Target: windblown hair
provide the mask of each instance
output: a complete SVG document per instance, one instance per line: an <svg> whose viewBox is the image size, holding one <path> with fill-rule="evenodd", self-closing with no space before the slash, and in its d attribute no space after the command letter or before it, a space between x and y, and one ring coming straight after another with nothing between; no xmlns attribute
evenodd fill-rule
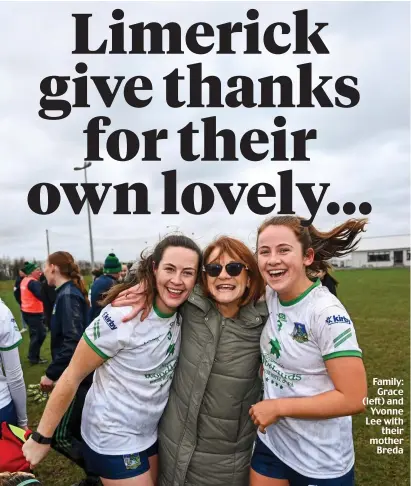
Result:
<svg viewBox="0 0 411 486"><path fill-rule="evenodd" d="M170 247L179 247L188 249L194 251L198 256L197 280L199 277L199 269L201 268L202 256L201 250L193 240L183 235L171 235L166 237L157 244L153 252L145 256L143 251L140 256L141 260L138 264L137 270L133 279L127 282L114 285L107 293L102 300L100 305L105 306L114 301L121 292L130 288L141 282L146 285L146 300L145 304L147 308L151 308L157 293L155 275L154 270L158 268L160 262L166 249Z"/></svg>
<svg viewBox="0 0 411 486"><path fill-rule="evenodd" d="M70 279L74 284L82 293L88 305L89 305L88 293L86 289L85 285L81 276L80 270L78 266L75 262L72 255L70 253L63 251L58 251L49 255L48 260L49 264L56 265L59 269L60 273L65 277Z"/></svg>
<svg viewBox="0 0 411 486"><path fill-rule="evenodd" d="M268 226L286 226L293 230L302 246L304 256L309 248L314 249L314 258L313 262L307 269L307 275L314 278L318 272L322 270L328 272L331 268L329 261L331 258L344 256L355 250L359 242L358 236L361 232L365 232L365 226L369 220L365 219L350 219L327 232L321 232L312 225L304 226L301 223L304 219L297 216L277 216L267 220L258 228L257 239L257 249L259 236Z"/></svg>
<svg viewBox="0 0 411 486"><path fill-rule="evenodd" d="M204 263L210 263L209 258L213 251L217 248L219 249L218 257L224 253L226 253L234 259L244 264L248 267L248 276L250 279L250 287L246 289L246 290L240 301L240 307L256 301L263 295L265 287L263 279L260 274L256 260L250 249L242 242L236 239L226 236L222 236L209 245L204 252L203 257ZM210 298L212 298L208 288L206 272L202 272L201 285L205 294Z"/></svg>

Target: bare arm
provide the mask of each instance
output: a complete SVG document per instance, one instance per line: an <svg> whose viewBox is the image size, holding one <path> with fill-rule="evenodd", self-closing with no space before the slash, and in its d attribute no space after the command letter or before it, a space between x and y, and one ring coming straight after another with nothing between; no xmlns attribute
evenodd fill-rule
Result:
<svg viewBox="0 0 411 486"><path fill-rule="evenodd" d="M282 412L282 416L301 418L330 418L357 414L365 411L364 399L367 395L367 387L366 374L362 359L354 357L341 357L326 361L326 365L328 373L335 387L335 390L320 394L312 397L292 398L279 399L279 407Z"/></svg>
<svg viewBox="0 0 411 486"><path fill-rule="evenodd" d="M6 379L15 408L17 413L18 425L23 428L27 427L26 391L22 368L21 365L18 348L14 347L13 349L6 351L0 351L1 360L4 368Z"/></svg>
<svg viewBox="0 0 411 486"><path fill-rule="evenodd" d="M52 393L45 409L39 425L37 431L45 437L52 437L65 412L69 407L81 382L87 376L97 368L105 361L94 351L90 347L82 337L79 343L69 365L59 379ZM23 447L23 452L28 462L34 467L46 456L50 447L36 443L30 438Z"/></svg>
<svg viewBox="0 0 411 486"><path fill-rule="evenodd" d="M250 414L255 424L260 426L261 431L282 417L291 417L303 419L325 419L352 415L363 412L365 408L364 402L367 395L367 387L366 374L362 359L355 357L340 357L326 361L327 371L336 389L310 397L292 398L282 398L263 401L251 407Z"/></svg>

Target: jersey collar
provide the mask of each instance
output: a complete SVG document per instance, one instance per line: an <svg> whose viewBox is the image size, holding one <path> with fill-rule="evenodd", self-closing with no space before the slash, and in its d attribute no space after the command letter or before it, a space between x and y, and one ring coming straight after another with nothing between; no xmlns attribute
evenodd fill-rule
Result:
<svg viewBox="0 0 411 486"><path fill-rule="evenodd" d="M280 304L285 307L294 305L299 302L311 292L314 288L315 288L322 284L319 278L314 281L314 283L308 288L304 291L304 292L294 299L287 301L283 301L279 299Z"/></svg>

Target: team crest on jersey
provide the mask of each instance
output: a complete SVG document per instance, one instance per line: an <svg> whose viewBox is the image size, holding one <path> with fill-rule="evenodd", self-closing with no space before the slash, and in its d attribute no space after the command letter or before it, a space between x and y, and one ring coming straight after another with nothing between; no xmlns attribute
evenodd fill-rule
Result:
<svg viewBox="0 0 411 486"><path fill-rule="evenodd" d="M123 455L123 458L126 469L131 470L136 469L141 465L141 461L140 457L138 453L135 454Z"/></svg>
<svg viewBox="0 0 411 486"><path fill-rule="evenodd" d="M294 325L294 329L292 334L291 335L294 340L299 343L304 343L308 341L308 336L305 325L300 323L295 322Z"/></svg>

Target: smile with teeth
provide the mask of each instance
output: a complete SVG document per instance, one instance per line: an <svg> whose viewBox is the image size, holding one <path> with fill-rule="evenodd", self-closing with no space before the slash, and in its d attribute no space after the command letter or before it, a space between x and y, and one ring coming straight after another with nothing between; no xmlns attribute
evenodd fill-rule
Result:
<svg viewBox="0 0 411 486"><path fill-rule="evenodd" d="M215 288L220 291L231 291L235 289L235 286L226 284L221 284L223 285L219 285Z"/></svg>
<svg viewBox="0 0 411 486"><path fill-rule="evenodd" d="M271 270L268 272L271 277L280 277L284 275L285 274L287 270Z"/></svg>
<svg viewBox="0 0 411 486"><path fill-rule="evenodd" d="M183 290L174 289L167 287L168 292L170 292L172 294L177 295L181 295L183 292Z"/></svg>

